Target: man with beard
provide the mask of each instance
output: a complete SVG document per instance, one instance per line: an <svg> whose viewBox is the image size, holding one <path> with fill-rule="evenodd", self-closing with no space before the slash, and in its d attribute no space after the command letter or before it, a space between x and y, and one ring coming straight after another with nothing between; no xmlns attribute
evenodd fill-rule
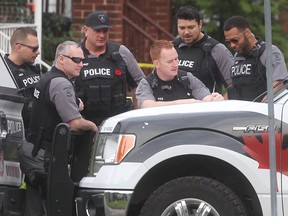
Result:
<svg viewBox="0 0 288 216"><path fill-rule="evenodd" d="M176 15L177 21L178 37L173 42L175 48L179 56L179 69L188 72L190 72L205 84L211 92L217 92L222 93L222 86L226 87L231 84L230 73L230 69L233 64L233 57L230 51L222 44L201 30L203 23L199 12L196 8L189 6L183 6L178 11Z"/></svg>
<svg viewBox="0 0 288 216"><path fill-rule="evenodd" d="M266 63L267 55L265 47L265 42L260 38L254 36L247 20L241 16L231 16L224 24L223 28L226 42L230 44L231 48L236 51L234 64L231 68L232 87L228 89L228 93L229 99L236 99L252 101L257 98L257 101L261 101L264 97L267 89L266 72ZM283 54L274 44L272 47L272 72L274 91L276 91L284 84L276 85L281 81L287 78L288 75Z"/></svg>

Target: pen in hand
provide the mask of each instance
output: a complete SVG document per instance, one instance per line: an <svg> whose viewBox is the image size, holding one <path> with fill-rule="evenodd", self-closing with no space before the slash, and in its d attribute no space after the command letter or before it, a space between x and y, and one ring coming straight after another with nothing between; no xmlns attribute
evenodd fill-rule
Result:
<svg viewBox="0 0 288 216"><path fill-rule="evenodd" d="M214 83L212 93L216 92L215 91L216 86L216 82L214 80Z"/></svg>

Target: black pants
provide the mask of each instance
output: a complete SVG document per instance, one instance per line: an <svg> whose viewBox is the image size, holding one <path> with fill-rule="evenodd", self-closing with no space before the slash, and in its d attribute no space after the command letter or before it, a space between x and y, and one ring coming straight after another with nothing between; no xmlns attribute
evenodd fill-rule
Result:
<svg viewBox="0 0 288 216"><path fill-rule="evenodd" d="M40 149L37 155L34 158L31 153L34 146L33 144L26 141L24 141L21 145L19 149L19 154L20 164L21 170L25 173L26 191L26 197L25 216L41 216L45 215L44 200L46 189L46 179L44 165L44 150Z"/></svg>
<svg viewBox="0 0 288 216"><path fill-rule="evenodd" d="M40 189L39 191L39 187L31 186L30 184L26 184L26 197L25 212L25 216L44 216L46 215L45 206L45 202L43 198L43 194L42 193Z"/></svg>

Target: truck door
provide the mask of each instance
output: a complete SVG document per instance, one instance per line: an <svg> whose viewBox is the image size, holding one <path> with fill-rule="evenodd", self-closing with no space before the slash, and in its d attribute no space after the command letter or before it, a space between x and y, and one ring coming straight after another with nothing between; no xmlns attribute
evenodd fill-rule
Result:
<svg viewBox="0 0 288 216"><path fill-rule="evenodd" d="M23 215L23 190L20 190L20 186L22 181L22 174L20 168L18 153L18 146L22 143L24 136L24 128L21 113L24 101L24 98L18 94L18 87L2 55L0 58L0 71L1 75L0 84L0 216L5 215L5 216L14 215Z"/></svg>
<svg viewBox="0 0 288 216"><path fill-rule="evenodd" d="M54 132L51 154L48 171L47 188L47 208L48 216L52 216L56 215L61 216L75 216L76 212L75 207L75 197L77 193L78 184L81 179L88 174L88 168L90 159L93 136L91 132L87 131L79 133L71 133L69 127L66 123L61 123L56 128Z"/></svg>

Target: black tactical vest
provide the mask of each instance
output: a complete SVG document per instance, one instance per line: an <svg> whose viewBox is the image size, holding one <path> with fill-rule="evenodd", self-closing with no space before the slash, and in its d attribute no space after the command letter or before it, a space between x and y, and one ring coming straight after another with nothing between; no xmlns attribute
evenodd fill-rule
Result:
<svg viewBox="0 0 288 216"><path fill-rule="evenodd" d="M214 59L211 54L211 50L215 45L219 43L218 41L213 38L209 37L205 34L203 38L190 46L186 46L178 47L182 42L181 38L178 38L173 41L174 46L178 54L179 62L179 69L185 71L190 72L196 77L203 82L208 89L212 92L214 87L214 83L216 82L215 91L222 93L222 83L226 83L220 72L216 63Z"/></svg>
<svg viewBox="0 0 288 216"><path fill-rule="evenodd" d="M168 81L162 81L157 75L156 70L155 70L145 78L151 87L153 91L153 94L157 102L158 101L171 101L180 99L184 99L193 98L192 91L189 87L189 80L187 76L187 72L182 71L178 71L178 76L175 76L173 80L166 82Z"/></svg>
<svg viewBox="0 0 288 216"><path fill-rule="evenodd" d="M24 96L25 100L25 102L22 110L22 114L25 130L29 127L30 118L32 106L31 101L32 103L33 94L36 84L40 79L40 67L38 64L34 65L30 64L24 64L20 66L17 65L12 62L8 57L8 55L5 55L5 59L16 81L19 88L19 93Z"/></svg>
<svg viewBox="0 0 288 216"><path fill-rule="evenodd" d="M89 119L97 118L102 119L125 111L126 97L126 81L127 67L125 62L118 51L120 46L113 43L108 42L106 52L98 57L94 57L89 54L88 50L83 47L85 43L81 44L84 51L85 57L80 76L76 78L75 84L76 86L76 91L78 95L84 102L84 110L82 114Z"/></svg>
<svg viewBox="0 0 288 216"><path fill-rule="evenodd" d="M62 122L62 121L56 109L55 104L51 102L49 92L50 82L53 78L60 77L65 77L68 81L68 77L65 74L54 67L50 71L44 74L41 78L41 80L35 88L33 100L33 105L32 109L33 115L31 116L31 120L27 140L35 144L36 140L46 141L47 142L51 142L53 136L54 130L58 124Z"/></svg>
<svg viewBox="0 0 288 216"><path fill-rule="evenodd" d="M231 75L233 86L236 90L235 95L229 95L229 99L237 99L251 101L261 94L267 90L266 72L266 68L261 62L260 57L263 53L265 49L265 43L259 40L255 46L248 55L244 56L238 53L235 57L235 64L231 68ZM264 96L259 98L257 101L261 101Z"/></svg>

